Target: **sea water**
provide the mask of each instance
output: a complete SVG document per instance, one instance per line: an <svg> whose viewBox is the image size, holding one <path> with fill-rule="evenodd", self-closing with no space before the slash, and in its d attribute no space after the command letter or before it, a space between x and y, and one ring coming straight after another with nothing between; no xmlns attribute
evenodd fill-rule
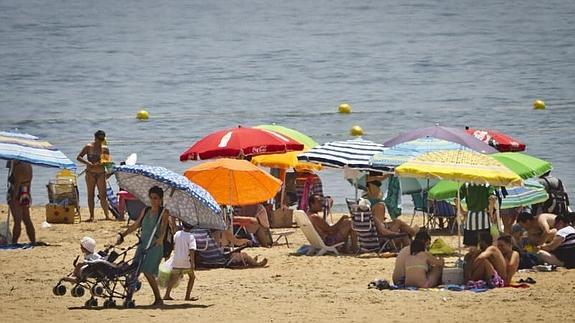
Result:
<svg viewBox="0 0 575 323"><path fill-rule="evenodd" d="M118 162L135 152L140 163L164 166L180 173L196 163L179 161L179 155L204 135L223 128L275 123L296 129L321 142L350 139L349 130L354 124L363 127L366 139L382 143L399 132L433 125L487 127L505 132L527 143L527 153L553 162L553 173L563 180L572 196L575 185L574 159L575 149L573 123L575 100L575 1L303 1L73 1L28 1L0 0L0 130L17 128L50 141L73 160L97 129L106 131L113 159ZM331 195L340 208L354 192L338 169L320 172L326 194ZM34 167L33 204L47 203L46 185L56 170ZM353 111L350 115L337 114L337 106L343 102L351 103ZM149 122L140 122L134 117L143 106L150 114ZM544 99L548 110L532 110L532 100ZM86 206L84 178L80 179L81 203ZM7 172L2 166L0 178L6 178Z"/></svg>

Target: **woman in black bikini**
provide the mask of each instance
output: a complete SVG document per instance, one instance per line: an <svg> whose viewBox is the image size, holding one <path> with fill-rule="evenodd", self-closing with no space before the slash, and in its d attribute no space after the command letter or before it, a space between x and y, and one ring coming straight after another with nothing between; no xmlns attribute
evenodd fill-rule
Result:
<svg viewBox="0 0 575 323"><path fill-rule="evenodd" d="M108 205L106 197L106 171L104 166L102 163L102 155L110 155L108 148L104 143L106 138L104 131L98 130L94 135L94 142L87 144L81 151L77 157L77 160L82 163L86 164L85 176L87 187L88 203L90 215L88 222L94 221L94 206L95 188L97 187L101 206L107 220L111 219L108 212Z"/></svg>

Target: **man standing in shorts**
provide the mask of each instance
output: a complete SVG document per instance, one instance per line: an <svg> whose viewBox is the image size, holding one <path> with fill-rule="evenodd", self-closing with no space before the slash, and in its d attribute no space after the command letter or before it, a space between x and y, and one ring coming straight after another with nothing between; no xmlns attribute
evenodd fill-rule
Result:
<svg viewBox="0 0 575 323"><path fill-rule="evenodd" d="M467 209L467 213L464 224L464 234L463 245L470 247L477 246L479 241L479 236L484 233L490 233L490 219L487 211L488 207L489 196L493 194L494 190L492 186L469 184L464 184L460 190L460 195L461 199L466 199Z"/></svg>

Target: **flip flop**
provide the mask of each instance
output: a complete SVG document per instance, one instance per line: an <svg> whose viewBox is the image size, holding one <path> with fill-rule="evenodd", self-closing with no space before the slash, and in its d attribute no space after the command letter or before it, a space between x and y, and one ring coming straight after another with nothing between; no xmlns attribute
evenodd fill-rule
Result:
<svg viewBox="0 0 575 323"><path fill-rule="evenodd" d="M530 287L529 284L525 283L512 283L508 286L510 287L517 288L528 288Z"/></svg>
<svg viewBox="0 0 575 323"><path fill-rule="evenodd" d="M520 283L535 284L536 282L533 278L529 277L525 279L521 279L517 282Z"/></svg>

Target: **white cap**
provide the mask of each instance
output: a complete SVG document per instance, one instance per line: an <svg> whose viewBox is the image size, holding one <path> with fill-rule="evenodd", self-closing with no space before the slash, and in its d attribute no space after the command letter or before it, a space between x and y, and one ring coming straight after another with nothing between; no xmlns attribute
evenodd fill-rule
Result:
<svg viewBox="0 0 575 323"><path fill-rule="evenodd" d="M93 238L89 237L83 237L80 241L81 246L86 250L91 253L94 253L95 251L96 246L96 242Z"/></svg>

